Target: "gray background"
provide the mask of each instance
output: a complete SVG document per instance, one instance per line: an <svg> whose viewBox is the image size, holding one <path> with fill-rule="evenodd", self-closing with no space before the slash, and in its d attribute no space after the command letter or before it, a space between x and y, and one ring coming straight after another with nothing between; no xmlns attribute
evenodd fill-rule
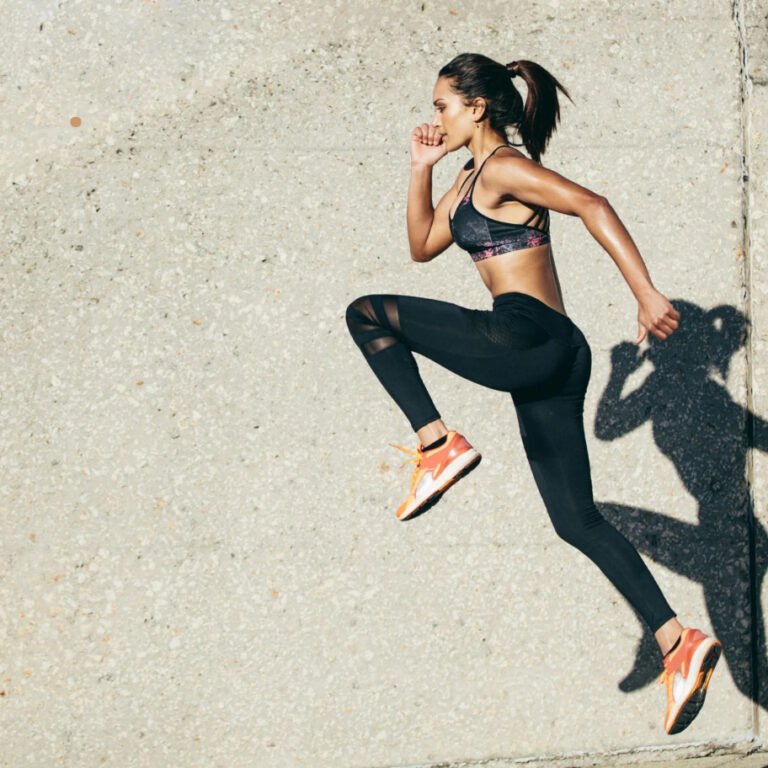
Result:
<svg viewBox="0 0 768 768"><path fill-rule="evenodd" d="M0 765L233 766L337 768L527 762L590 764L761 747L767 703L763 615L768 487L767 290L767 0L640 2L309 2L137 0L36 2L7 0L3 5L0 135L2 177L0 431ZM543 164L608 198L632 234L657 285L682 311L681 329L666 343L645 342L646 361L630 375L612 360L612 351L636 337L636 303L614 264L577 219L553 213L553 245L568 313L590 340L595 361L585 413L596 500L640 549L682 621L719 635L726 649L699 719L677 738L664 734L659 654L641 622L595 566L556 537L529 473L509 396L476 386L419 357L420 370L444 419L483 451L483 464L427 514L403 526L393 515L407 491L412 465L389 442L415 447L416 439L348 336L343 316L350 300L371 292L406 293L488 309L491 300L467 255L454 246L428 265L409 260L405 223L409 131L431 117L431 92L438 69L460 51L479 51L502 62L528 57L549 69L572 93ZM435 200L449 184L468 154L446 156L435 169Z"/></svg>

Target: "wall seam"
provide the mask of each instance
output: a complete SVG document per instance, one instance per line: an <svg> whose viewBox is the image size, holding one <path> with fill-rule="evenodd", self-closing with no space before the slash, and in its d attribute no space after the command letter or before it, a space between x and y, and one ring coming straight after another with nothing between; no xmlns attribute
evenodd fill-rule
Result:
<svg viewBox="0 0 768 768"><path fill-rule="evenodd" d="M746 30L746 0L733 0L733 16L736 27L739 54L740 78L741 171L740 176L742 225L740 246L743 254L743 304L747 322L745 332L746 380L745 438L746 442L746 482L747 486L746 517L748 535L750 634L750 675L752 703L752 733L755 738L759 737L759 660L758 638L759 602L756 551L754 485L754 402L753 391L754 363L753 308L750 199L751 139L751 102L752 84L749 72L749 55Z"/></svg>

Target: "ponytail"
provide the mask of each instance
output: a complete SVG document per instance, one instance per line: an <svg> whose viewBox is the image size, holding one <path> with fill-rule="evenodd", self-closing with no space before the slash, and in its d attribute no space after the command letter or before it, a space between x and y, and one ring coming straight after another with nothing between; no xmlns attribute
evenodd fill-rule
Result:
<svg viewBox="0 0 768 768"><path fill-rule="evenodd" d="M569 100L573 102L568 92L554 76L537 63L527 60L518 60L505 65L512 78L519 76L525 81L528 90L522 119L518 127L522 139L532 158L538 162L546 147L560 120L560 108L556 89L561 90Z"/></svg>
<svg viewBox="0 0 768 768"><path fill-rule="evenodd" d="M513 61L505 66L481 54L464 53L458 55L439 71L439 76L453 80L452 87L454 91L461 94L468 103L481 96L486 102L487 109L483 119L488 119L492 129L506 137L508 127L516 128L533 161L539 162L553 133L557 129L560 113L557 89L563 92L568 99L572 101L570 95L554 76L535 62L527 60ZM511 80L519 75L527 84L527 95L524 105L522 97Z"/></svg>

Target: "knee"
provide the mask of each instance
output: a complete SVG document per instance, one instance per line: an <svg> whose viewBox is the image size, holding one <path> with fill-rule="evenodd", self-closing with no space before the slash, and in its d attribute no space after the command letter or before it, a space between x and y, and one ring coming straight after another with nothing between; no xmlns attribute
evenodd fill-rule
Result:
<svg viewBox="0 0 768 768"><path fill-rule="evenodd" d="M557 534L563 541L584 552L588 550L591 544L599 534L599 528L605 521L598 509L594 507L585 513L571 510L566 514L562 514L558 516L551 515L553 524Z"/></svg>
<svg viewBox="0 0 768 768"><path fill-rule="evenodd" d="M562 519L553 519L553 527L558 537L565 542L580 549L581 533L579 526L570 521Z"/></svg>
<svg viewBox="0 0 768 768"><path fill-rule="evenodd" d="M347 326L351 334L354 335L364 330L370 330L379 325L378 319L373 308L371 299L371 295L364 295L354 300L347 306L346 313L346 320Z"/></svg>
<svg viewBox="0 0 768 768"><path fill-rule="evenodd" d="M348 321L361 311L362 308L365 303L371 297L367 296L361 296L350 302L346 309L346 316Z"/></svg>

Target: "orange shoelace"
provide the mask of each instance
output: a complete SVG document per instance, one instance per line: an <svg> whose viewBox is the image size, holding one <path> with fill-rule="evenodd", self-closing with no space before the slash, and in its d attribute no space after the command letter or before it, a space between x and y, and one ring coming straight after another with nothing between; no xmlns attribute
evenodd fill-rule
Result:
<svg viewBox="0 0 768 768"><path fill-rule="evenodd" d="M415 451L404 447L397 444L390 443L389 445L402 451L407 453L412 454L412 458L407 459L402 463L400 468L411 462L415 462L417 469L420 465L423 454L419 449Z"/></svg>

